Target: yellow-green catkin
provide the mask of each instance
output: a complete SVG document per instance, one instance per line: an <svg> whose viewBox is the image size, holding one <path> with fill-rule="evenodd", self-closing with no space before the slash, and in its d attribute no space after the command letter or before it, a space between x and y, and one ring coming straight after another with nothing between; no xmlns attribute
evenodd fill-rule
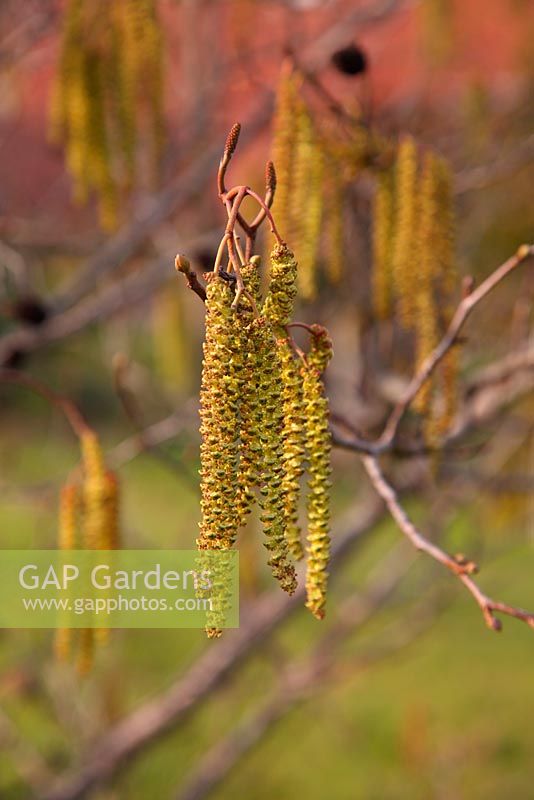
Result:
<svg viewBox="0 0 534 800"><path fill-rule="evenodd" d="M281 493L283 500L283 511L285 536L291 555L296 559L302 558L303 553L298 524L298 503L304 453L302 409L302 378L294 360L293 355L285 329L291 319L296 295L297 265L293 252L284 244L275 246L271 254L271 266L269 290L262 310L265 319L272 324L277 346L277 354L280 366L281 394L279 401L282 406L282 472Z"/></svg>
<svg viewBox="0 0 534 800"><path fill-rule="evenodd" d="M451 171L447 161L437 156L436 163L436 193L437 217L436 246L439 272L438 293L443 314L443 321L445 325L449 324L452 316L459 284L459 276L455 248L455 221ZM442 403L437 425L440 434L447 430L452 423L458 404L458 378L460 355L460 348L454 345L445 356L441 365Z"/></svg>
<svg viewBox="0 0 534 800"><path fill-rule="evenodd" d="M304 554L298 518L300 490L300 479L304 470L305 446L304 436L305 424L303 400L303 379L301 365L295 358L288 338L281 338L276 342L281 365L283 413L283 464L284 468L281 487L281 491L284 501L284 517L285 535L291 555L296 560L302 559Z"/></svg>
<svg viewBox="0 0 534 800"><path fill-rule="evenodd" d="M297 291L296 283L297 279L297 263L293 253L284 242L274 246L271 255L271 268L269 289L262 310L262 315L275 326L284 326L290 323Z"/></svg>
<svg viewBox="0 0 534 800"><path fill-rule="evenodd" d="M285 235L289 235L290 231L289 224L290 197L292 182L292 174L296 135L295 113L298 99L297 80L290 62L286 60L282 65L276 96L276 104L273 127L273 136L272 159L276 168L277 180L277 189L273 205L273 213L278 221L279 228Z"/></svg>
<svg viewBox="0 0 534 800"><path fill-rule="evenodd" d="M395 231L392 262L393 284L401 321L405 327L412 327L414 322L415 296L418 280L417 225L417 148L413 138L408 136L403 138L399 145L395 173Z"/></svg>
<svg viewBox="0 0 534 800"><path fill-rule="evenodd" d="M234 296L227 282L216 274L210 274L206 291L206 330L200 399L201 403L201 500L202 518L198 543L199 549L225 549L231 547L236 538L238 523L236 503L239 438L239 403L240 377L237 373L244 367L235 361L235 344L236 340L235 315L231 305Z"/></svg>
<svg viewBox="0 0 534 800"><path fill-rule="evenodd" d="M120 191L132 187L136 170L136 149L140 125L146 120L155 161L161 156L163 133L163 50L161 28L157 17L155 0L116 0L112 3L99 1L68 0L60 47L59 64L53 87L50 105L50 139L65 145L67 166L73 178L73 194L76 201L85 202L91 189L97 197L101 226L111 230L117 223Z"/></svg>
<svg viewBox="0 0 534 800"><path fill-rule="evenodd" d="M297 132L295 148L291 205L291 223L292 239L299 262L298 284L301 295L305 300L313 300L317 293L317 261L320 241L323 204L324 157L320 143L315 132L311 115L304 104L300 103L297 110L296 118Z"/></svg>
<svg viewBox="0 0 534 800"><path fill-rule="evenodd" d="M416 371L420 370L422 364L435 347L438 339L437 314L435 295L435 287L439 272L438 252L436 246L436 236L439 226L437 197L438 183L437 161L435 155L429 151L425 156L420 184L420 214L418 236L418 246L417 283L414 294L415 304L416 356ZM434 383L428 379L418 392L413 404L414 409L421 414L430 414Z"/></svg>
<svg viewBox="0 0 534 800"><path fill-rule="evenodd" d="M447 59L451 53L453 40L453 22L454 10L452 0L424 0L421 4L423 44L427 57L432 64L436 66L442 65Z"/></svg>
<svg viewBox="0 0 534 800"><path fill-rule="evenodd" d="M393 171L389 169L383 171L378 175L373 207L373 261L372 282L374 311L377 319L384 320L391 317L393 305L393 280L392 267L394 224L394 180Z"/></svg>
<svg viewBox="0 0 534 800"><path fill-rule="evenodd" d="M84 473L83 488L83 546L88 549L107 549L109 520L107 503L109 487L106 467L102 450L99 440L95 433L90 430L81 435L82 464Z"/></svg>
<svg viewBox="0 0 534 800"><path fill-rule="evenodd" d="M321 376L332 354L332 344L325 330L316 326L303 377L303 395L306 426L306 447L309 473L307 502L308 524L307 540L306 605L318 619L324 618L328 575L327 570L330 550L330 467L331 439L328 423L328 402L325 394Z"/></svg>
<svg viewBox="0 0 534 800"><path fill-rule="evenodd" d="M330 284L339 285L343 277L345 260L344 233L344 210L345 188L342 172L333 161L328 161L328 181L326 186L327 196L325 227L326 227L326 249L325 253L326 263L326 275Z"/></svg>
<svg viewBox="0 0 534 800"><path fill-rule="evenodd" d="M67 484L61 488L58 525L58 549L63 550L71 550L77 547L78 520L80 509L80 496L79 487L74 484ZM54 642L54 651L57 661L66 661L70 658L72 643L72 629L61 627L55 631Z"/></svg>
<svg viewBox="0 0 534 800"><path fill-rule="evenodd" d="M237 310L238 346L240 347L243 364L239 409L240 413L240 447L236 505L239 525L243 526L246 522L254 500L254 490L258 486L262 456L260 441L261 413L261 401L258 391L258 355L251 329L254 316L253 308L248 298L243 296ZM245 286L256 304L260 304L260 290L259 257L253 256L250 263L241 268L241 273Z"/></svg>
<svg viewBox="0 0 534 800"><path fill-rule="evenodd" d="M448 312L447 317L452 313L451 300L458 289L459 277L455 249L456 227L454 210L453 189L453 180L449 164L444 158L436 156L434 169L436 173L436 200L438 223L436 227L436 246L439 275L439 287L445 307Z"/></svg>
<svg viewBox="0 0 534 800"><path fill-rule="evenodd" d="M262 453L262 469L260 493L261 521L263 525L266 547L269 553L268 563L274 576L284 590L291 594L296 589L296 574L290 559L288 545L285 534L285 515L282 485L284 476L283 425L283 405L281 397L281 366L272 326L268 320L260 316L252 322L252 332L257 353L258 387L261 415L260 442Z"/></svg>
<svg viewBox="0 0 534 800"><path fill-rule="evenodd" d="M152 308L151 330L154 365L165 386L182 394L186 394L191 388L192 367L190 354L191 350L190 344L187 340L187 332L184 317L183 301L180 292L176 291L176 286L165 286L154 298Z"/></svg>

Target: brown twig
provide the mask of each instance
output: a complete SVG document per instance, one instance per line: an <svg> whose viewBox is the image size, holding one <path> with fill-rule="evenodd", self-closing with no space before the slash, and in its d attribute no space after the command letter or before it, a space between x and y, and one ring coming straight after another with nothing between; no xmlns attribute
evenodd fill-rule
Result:
<svg viewBox="0 0 534 800"><path fill-rule="evenodd" d="M206 291L203 286L199 282L195 271L191 268L190 263L186 257L178 253L175 258L175 269L182 274L183 274L187 282L188 287L198 295L204 303L206 299Z"/></svg>
<svg viewBox="0 0 534 800"><path fill-rule="evenodd" d="M90 431L90 427L86 422L79 410L72 401L55 392L37 379L25 373L10 369L0 369L0 382L13 384L27 389L39 395L62 412L69 423L75 434L79 437Z"/></svg>
<svg viewBox="0 0 534 800"><path fill-rule="evenodd" d="M265 218L269 218L273 232L279 238L275 230L274 223L270 214L270 208L273 202L276 188L276 175L273 163L269 160L266 165L266 188L265 195L263 200L248 187L236 187L232 190L228 191L225 184L226 171L237 146L241 129L240 123L235 123L228 134L217 176L217 185L219 196L226 208L229 218L233 216L232 232L236 222L241 226L246 236L245 256L248 260L251 256L256 235L258 230ZM246 188L246 193L253 197L260 205L260 210L251 223L247 222L239 211L240 200L234 210L230 202L235 191Z"/></svg>
<svg viewBox="0 0 534 800"><path fill-rule="evenodd" d="M450 349L454 345L465 322L475 307L506 277L521 263L534 255L534 245L522 245L517 252L492 273L488 278L469 294L461 300L443 338L422 364L420 369L410 382L404 394L399 402L395 407L387 422L383 432L375 444L375 452L383 452L391 447L396 435L401 420L424 383L429 379L438 365Z"/></svg>
<svg viewBox="0 0 534 800"><path fill-rule="evenodd" d="M361 459L371 481L377 492L384 501L392 516L401 530L411 542L417 550L424 552L451 571L464 585L475 599L480 608L486 623L492 630L499 631L502 627L502 622L494 615L497 613L509 616L525 622L534 630L534 614L513 606L492 599L483 592L472 578L472 574L477 571L476 565L472 562L459 557L453 557L427 539L415 526L402 506L393 487L386 479L375 456L363 455Z"/></svg>

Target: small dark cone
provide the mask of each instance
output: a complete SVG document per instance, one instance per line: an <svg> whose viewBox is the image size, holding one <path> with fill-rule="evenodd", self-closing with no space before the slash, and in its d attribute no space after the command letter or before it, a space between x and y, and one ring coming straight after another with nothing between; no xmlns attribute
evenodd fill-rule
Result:
<svg viewBox="0 0 534 800"><path fill-rule="evenodd" d="M367 57L361 48L354 44L351 44L333 53L331 57L331 63L341 73L352 76L365 73L368 65Z"/></svg>

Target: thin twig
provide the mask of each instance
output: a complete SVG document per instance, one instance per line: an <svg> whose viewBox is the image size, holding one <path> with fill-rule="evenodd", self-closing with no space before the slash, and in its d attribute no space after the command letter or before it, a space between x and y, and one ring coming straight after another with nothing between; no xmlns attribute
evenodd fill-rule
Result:
<svg viewBox="0 0 534 800"><path fill-rule="evenodd" d="M472 575L476 570L476 565L472 562L459 557L453 557L427 539L415 526L402 506L393 487L386 479L375 456L363 455L361 459L369 477L378 494L382 497L392 516L401 530L411 542L417 550L424 552L451 571L465 586L477 602L487 625L493 630L500 631L503 623L494 615L498 613L509 616L525 622L534 630L534 614L524 610L492 599L485 594L473 580Z"/></svg>
<svg viewBox="0 0 534 800"><path fill-rule="evenodd" d="M10 369L0 369L0 383L8 383L23 387L39 395L52 405L59 409L64 415L74 432L78 437L90 431L90 428L79 410L72 401L55 392L37 379L25 373Z"/></svg>
<svg viewBox="0 0 534 800"><path fill-rule="evenodd" d="M534 255L534 245L522 245L517 252L498 268L482 283L476 289L461 300L446 332L441 341L425 360L420 369L410 382L403 396L394 409L387 422L383 432L375 444L375 452L382 452L389 449L395 438L401 420L424 383L429 379L438 365L456 341L465 322L475 307L506 277L521 263Z"/></svg>

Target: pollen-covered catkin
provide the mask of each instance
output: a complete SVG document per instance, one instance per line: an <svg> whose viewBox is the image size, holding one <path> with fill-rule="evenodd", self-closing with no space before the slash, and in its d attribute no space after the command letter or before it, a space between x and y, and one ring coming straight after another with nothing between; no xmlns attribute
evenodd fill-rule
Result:
<svg viewBox="0 0 534 800"><path fill-rule="evenodd" d="M397 156L395 180L395 233L393 250L392 267L394 288L401 321L405 327L412 327L414 320L414 296L418 280L417 273L418 257L416 249L417 239L416 234L417 212L417 149L413 138L406 136L400 143Z"/></svg>
<svg viewBox="0 0 534 800"><path fill-rule="evenodd" d="M98 438L94 432L88 431L81 436L82 463L84 472L83 491L83 546L89 549L104 549L107 535L106 531L108 520L106 503L107 495L107 482L106 471L103 454Z"/></svg>
<svg viewBox="0 0 534 800"><path fill-rule="evenodd" d="M61 488L59 508L58 531L58 549L63 550L71 550L77 547L78 518L80 509L80 496L79 487L74 484L67 484ZM67 661L71 655L72 637L72 629L65 627L60 627L55 631L54 642L54 651L56 659L60 661Z"/></svg>
<svg viewBox="0 0 534 800"><path fill-rule="evenodd" d="M293 252L283 243L275 245L271 255L271 268L269 289L262 310L263 316L275 326L284 326L290 323L293 310L294 302L297 291L296 283L297 277L297 264Z"/></svg>
<svg viewBox="0 0 534 800"><path fill-rule="evenodd" d="M307 505L308 518L306 583L307 597L306 605L318 619L324 618L328 575L327 570L330 550L330 480L331 468L330 463L331 439L328 424L328 402L325 395L321 376L332 354L332 344L325 330L315 325L315 330L303 377L303 394L306 425L306 447L309 473Z"/></svg>
<svg viewBox="0 0 534 800"><path fill-rule="evenodd" d="M292 594L296 587L296 573L290 560L288 545L285 535L284 497L282 493L282 485L284 473L282 432L283 428L283 407L281 395L281 366L272 327L266 319L259 317L252 324L252 332L257 350L258 390L261 412L260 442L262 451L262 470L260 494L261 519L265 537L265 545L270 554L268 562L274 576L285 591Z"/></svg>
<svg viewBox="0 0 534 800"><path fill-rule="evenodd" d="M50 139L65 145L67 166L73 178L73 194L76 201L85 202L90 190L94 191L98 201L100 220L103 227L108 229L116 226L120 191L132 187L136 170L135 155L141 111L146 120L155 161L160 159L163 136L163 90L162 35L156 12L155 0L116 0L112 3L68 0L61 40L59 63L50 103Z"/></svg>
<svg viewBox="0 0 534 800"><path fill-rule="evenodd" d="M300 560L304 554L298 522L298 512L300 492L300 479L304 470L305 444L304 438L305 422L304 416L302 376L301 364L296 361L288 338L283 338L276 341L281 364L283 412L283 463L284 469L281 488L284 504L285 535L291 555L296 560Z"/></svg>
<svg viewBox="0 0 534 800"><path fill-rule="evenodd" d="M418 236L418 270L415 297L416 361L416 370L420 369L424 361L437 344L437 312L435 300L435 283L439 268L435 244L438 225L436 158L432 153L426 153L420 185L420 216ZM421 414L429 414L434 386L433 381L427 380L418 392L413 404L414 409Z"/></svg>
<svg viewBox="0 0 534 800"><path fill-rule="evenodd" d="M373 271L372 275L373 303L376 317L382 321L391 317L393 301L392 266L394 223L394 187L392 170L384 170L379 175L374 199L373 220Z"/></svg>
<svg viewBox="0 0 534 800"><path fill-rule="evenodd" d="M291 210L291 219L292 239L299 262L298 284L303 298L307 300L314 300L317 292L317 261L320 239L323 204L323 189L324 157L313 126L313 122L309 112L304 104L300 103L296 114L297 136L295 148L294 181Z"/></svg>
<svg viewBox="0 0 534 800"><path fill-rule="evenodd" d="M328 170L329 181L326 188L328 193L327 197L326 216L325 224L326 228L326 272L328 280L332 285L338 285L342 280L345 262L344 237L344 209L345 187L341 171L334 162L328 162Z"/></svg>
<svg viewBox="0 0 534 800"><path fill-rule="evenodd" d="M276 167L277 177L277 189L273 205L273 212L283 225L287 225L289 218L290 203L289 203L292 184L291 178L293 165L296 135L295 114L297 99L296 77L289 60L283 63L278 86L274 122L272 159ZM283 230L284 234L289 235L290 230Z"/></svg>
<svg viewBox="0 0 534 800"><path fill-rule="evenodd" d="M254 498L254 489L258 486L262 455L260 441L261 411L261 400L258 393L258 357L254 338L251 334L251 326L254 316L252 305L247 297L243 296L236 312L236 319L238 335L237 340L243 361L242 378L240 392L240 445L236 500L238 523L241 527L245 524L251 509ZM250 263L241 267L241 275L246 288L257 306L260 302L259 257L253 256Z"/></svg>
<svg viewBox="0 0 534 800"><path fill-rule="evenodd" d="M236 372L243 367L235 359L236 326L234 312L231 307L233 294L227 282L218 275L213 273L208 276L206 295L206 330L201 388L200 408L202 442L201 447L201 500L202 518L198 543L199 549L224 549L232 546L237 533L238 522L236 504L237 473L239 441L239 377Z"/></svg>

